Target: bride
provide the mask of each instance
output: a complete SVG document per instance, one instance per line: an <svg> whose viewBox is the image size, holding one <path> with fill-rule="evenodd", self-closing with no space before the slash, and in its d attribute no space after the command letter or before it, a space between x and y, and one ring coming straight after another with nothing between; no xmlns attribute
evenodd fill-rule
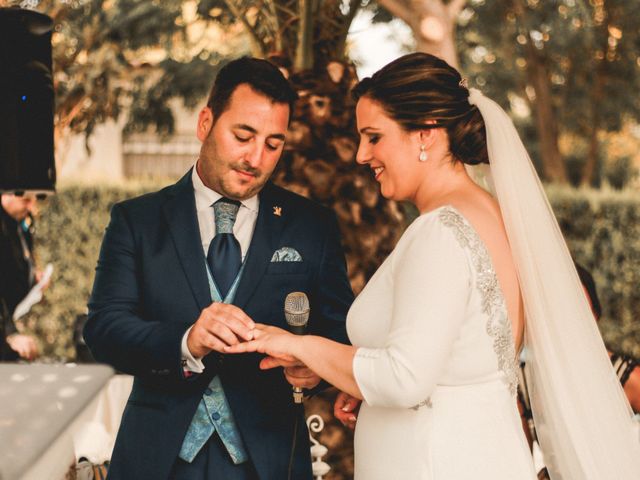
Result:
<svg viewBox="0 0 640 480"><path fill-rule="evenodd" d="M434 480L515 480L536 478L516 406L517 358L523 343L527 345L531 397L540 442L552 480L640 479L640 446L634 433L631 411L613 371L563 239L530 160L507 114L476 90L467 89L458 72L443 61L429 54L415 53L397 59L355 87L357 125L361 138L356 161L370 167L386 198L414 203L421 212L352 305L346 322L352 347L314 336L298 337L276 327L257 325L254 340L227 348L228 353L256 351L267 354L263 369L295 358L351 397L362 400L355 433L355 478L361 480L417 479ZM487 190L479 186L470 176L483 169Z"/></svg>

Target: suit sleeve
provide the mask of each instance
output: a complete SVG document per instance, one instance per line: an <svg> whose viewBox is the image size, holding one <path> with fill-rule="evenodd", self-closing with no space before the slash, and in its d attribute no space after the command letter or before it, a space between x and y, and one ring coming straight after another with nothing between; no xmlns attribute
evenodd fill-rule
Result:
<svg viewBox="0 0 640 480"><path fill-rule="evenodd" d="M338 224L334 213L329 214L327 224L327 233L324 243L312 304L310 328L310 333L323 336L341 343L349 343L346 332L345 320L347 312L354 298L347 273L345 257L341 242Z"/></svg>
<svg viewBox="0 0 640 480"><path fill-rule="evenodd" d="M93 289L89 303L89 316L83 332L85 340L96 360L110 364L120 371L144 378L159 380L180 380L184 378L181 365L181 338L191 324L178 321L162 322L143 317L138 258L133 231L122 206L117 203L112 209L110 222L106 230L99 257Z"/></svg>
<svg viewBox="0 0 640 480"><path fill-rule="evenodd" d="M396 249L391 265L393 281L392 288L393 304L390 328L384 348L359 348L354 358L353 365L354 376L366 402L373 406L410 408L429 398L447 364L464 320L470 290L471 274L465 254L450 228L442 224L437 217L420 220L421 224L406 233Z"/></svg>
<svg viewBox="0 0 640 480"><path fill-rule="evenodd" d="M312 316L308 333L325 337L344 344L349 344L346 329L346 315L353 301L354 297L348 277L344 252L342 247L340 233L335 214L331 213L328 218L326 235L314 294L311 300L311 308ZM313 395L330 386L331 385L323 380L319 385L307 391L307 395Z"/></svg>

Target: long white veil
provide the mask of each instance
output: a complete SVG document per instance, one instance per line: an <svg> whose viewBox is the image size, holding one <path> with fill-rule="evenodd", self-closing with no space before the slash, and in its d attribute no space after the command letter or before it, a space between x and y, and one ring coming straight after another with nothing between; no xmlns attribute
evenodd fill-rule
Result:
<svg viewBox="0 0 640 480"><path fill-rule="evenodd" d="M536 172L511 120L501 107L477 90L471 88L469 102L480 110L485 123L490 164L490 179L500 206L521 285L526 317L525 337L528 384L538 437L550 475L553 480L640 480L640 443L634 426L631 409L613 369L577 274L570 254Z"/></svg>

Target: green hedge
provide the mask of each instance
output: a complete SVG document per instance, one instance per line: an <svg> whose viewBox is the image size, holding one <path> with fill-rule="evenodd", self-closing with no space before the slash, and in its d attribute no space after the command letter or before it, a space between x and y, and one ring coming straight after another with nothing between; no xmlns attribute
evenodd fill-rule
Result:
<svg viewBox="0 0 640 480"><path fill-rule="evenodd" d="M96 263L104 230L109 221L111 207L116 202L158 189L162 185L154 184L133 183L123 186L62 186L56 195L48 198L40 208L40 214L36 222L36 257L40 268L50 262L55 266L51 284L45 293L45 298L25 317L24 328L39 338L44 356L50 360L72 360L76 357L73 342L73 329L75 318L88 310L86 306L93 282Z"/></svg>
<svg viewBox="0 0 640 480"><path fill-rule="evenodd" d="M51 360L73 359L75 355L72 340L74 318L85 311L94 275L94 270L104 229L109 219L109 211L114 202L160 188L158 183L136 183L123 186L64 186L44 204L37 225L37 254L40 266L52 261L55 267L52 283L43 301L25 318L24 328L39 337L44 355ZM548 189L550 199L576 260L593 272L603 307L602 333L611 348L632 353L640 357L640 322L635 322L635 316L640 310L640 195L636 192L581 190L554 187Z"/></svg>
<svg viewBox="0 0 640 480"><path fill-rule="evenodd" d="M640 323L635 320L640 311L640 226L640 193L630 189L622 192L613 190L579 190L554 187L548 189L548 194L574 259L592 272L603 309L603 313L600 328L606 342L612 350L629 352L640 359Z"/></svg>

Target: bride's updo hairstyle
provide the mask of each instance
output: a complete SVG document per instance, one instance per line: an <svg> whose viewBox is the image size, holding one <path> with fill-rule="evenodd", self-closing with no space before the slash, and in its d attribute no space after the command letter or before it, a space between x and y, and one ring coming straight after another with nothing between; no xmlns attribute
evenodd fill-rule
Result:
<svg viewBox="0 0 640 480"><path fill-rule="evenodd" d="M466 164L473 165L481 163L489 163L486 142L486 133L483 119L477 107L468 103L469 91L458 72L441 59L425 53L412 53L396 59L369 77L365 78L354 87L352 94L356 101L363 97L369 98L382 106L388 116L397 122L405 131L414 131L429 128L445 128L449 138L449 150L454 158Z"/></svg>

